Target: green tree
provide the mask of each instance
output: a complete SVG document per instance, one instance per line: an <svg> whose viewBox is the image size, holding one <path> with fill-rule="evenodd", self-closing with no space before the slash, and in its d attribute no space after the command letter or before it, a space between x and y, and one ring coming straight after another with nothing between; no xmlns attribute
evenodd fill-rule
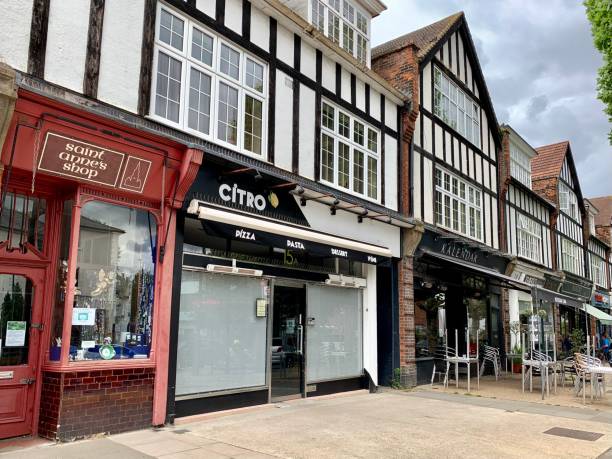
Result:
<svg viewBox="0 0 612 459"><path fill-rule="evenodd" d="M587 17L591 23L591 28L595 46L602 54L603 58L603 64L598 71L597 85L598 93L598 97L605 105L604 111L608 116L609 121L612 123L612 0L585 0L584 4L586 8ZM612 145L612 128L608 135L609 140Z"/></svg>

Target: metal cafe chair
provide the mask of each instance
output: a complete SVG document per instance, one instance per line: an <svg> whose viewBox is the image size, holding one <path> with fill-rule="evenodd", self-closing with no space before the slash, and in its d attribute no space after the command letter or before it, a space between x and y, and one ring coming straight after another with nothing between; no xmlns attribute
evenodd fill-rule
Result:
<svg viewBox="0 0 612 459"><path fill-rule="evenodd" d="M500 352L498 348L493 347L483 343L483 357L481 366L480 371L481 378L484 374L486 362L488 362L493 366L496 382L501 375L501 367Z"/></svg>
<svg viewBox="0 0 612 459"><path fill-rule="evenodd" d="M455 349L444 345L440 345L435 348L433 355L434 361L431 380L431 386L433 386L436 374L438 375L438 383L442 382L444 387L448 387L448 383L449 373L451 365L448 359L448 357L455 354Z"/></svg>

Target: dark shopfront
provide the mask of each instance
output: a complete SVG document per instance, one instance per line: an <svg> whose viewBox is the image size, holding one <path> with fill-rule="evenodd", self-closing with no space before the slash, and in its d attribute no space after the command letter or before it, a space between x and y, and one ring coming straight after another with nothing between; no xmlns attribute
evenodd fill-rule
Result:
<svg viewBox="0 0 612 459"><path fill-rule="evenodd" d="M350 230L339 225L328 225L335 234L313 230L304 207L320 205L295 196L295 184L285 184L253 169L208 162L202 167L177 223L177 233L182 242L177 239L169 376L168 419L194 414L368 387L376 378L376 307L391 307L377 302L377 272L388 270L393 253L388 247L346 238ZM327 219L335 219L326 206ZM384 223L367 222L374 227ZM390 292L394 286L388 284L385 289Z"/></svg>
<svg viewBox="0 0 612 459"><path fill-rule="evenodd" d="M529 291L528 287L504 275L509 259L496 252L451 236L426 230L415 256L414 279L415 311L415 338L417 373L417 384L430 383L434 361L434 356L438 347L444 346L445 332L448 332L448 347L455 348L455 329L458 336L458 352L462 355L467 352L466 331L469 327L470 352L475 354L477 345L486 344L504 350L504 340L501 307L501 296L502 288L507 287Z"/></svg>

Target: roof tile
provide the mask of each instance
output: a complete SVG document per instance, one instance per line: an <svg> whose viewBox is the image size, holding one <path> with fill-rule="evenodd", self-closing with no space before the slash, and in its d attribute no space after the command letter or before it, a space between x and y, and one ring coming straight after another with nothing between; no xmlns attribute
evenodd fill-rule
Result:
<svg viewBox="0 0 612 459"><path fill-rule="evenodd" d="M538 155L531 159L532 175L532 179L536 180L549 177L558 177L560 174L564 159L570 143L567 141L557 143L535 148L538 154Z"/></svg>
<svg viewBox="0 0 612 459"><path fill-rule="evenodd" d="M598 212L595 216L595 225L608 226L611 224L612 212L612 195L608 196L593 198L588 198L598 210Z"/></svg>
<svg viewBox="0 0 612 459"><path fill-rule="evenodd" d="M372 59L376 58L409 46L414 45L418 47L418 56L419 60L423 58L447 31L459 20L464 16L464 12L459 12L443 19L411 32L391 40L372 49L371 54Z"/></svg>

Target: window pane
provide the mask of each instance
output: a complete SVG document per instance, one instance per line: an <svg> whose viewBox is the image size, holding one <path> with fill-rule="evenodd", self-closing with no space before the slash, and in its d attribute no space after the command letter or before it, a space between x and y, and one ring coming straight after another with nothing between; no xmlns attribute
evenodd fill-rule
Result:
<svg viewBox="0 0 612 459"><path fill-rule="evenodd" d="M359 61L365 64L367 61L367 41L361 34L357 34L357 56L356 56Z"/></svg>
<svg viewBox="0 0 612 459"><path fill-rule="evenodd" d="M237 144L238 120L238 90L223 83L219 83L219 97L218 130L217 137L221 140L235 145Z"/></svg>
<svg viewBox="0 0 612 459"><path fill-rule="evenodd" d="M339 142L338 167L338 185L344 188L350 188L350 147L342 142Z"/></svg>
<svg viewBox="0 0 612 459"><path fill-rule="evenodd" d="M155 219L146 211L94 201L86 203L82 208L77 266L77 290L75 294L70 347L77 350L70 354L72 359L79 360L138 358L146 358L149 354L153 319L155 260L157 241ZM105 349L106 344L113 346Z"/></svg>
<svg viewBox="0 0 612 459"><path fill-rule="evenodd" d="M333 107L323 102L322 111L322 125L327 128L333 131L335 130L335 111Z"/></svg>
<svg viewBox="0 0 612 459"><path fill-rule="evenodd" d="M455 231L459 230L459 215L458 202L456 199L452 199L452 227Z"/></svg>
<svg viewBox="0 0 612 459"><path fill-rule="evenodd" d="M324 6L321 2L317 0L312 0L312 23L321 33L325 33L325 10Z"/></svg>
<svg viewBox="0 0 612 459"><path fill-rule="evenodd" d="M212 66L213 53L213 38L193 27L192 47L191 52L191 56L196 59L205 64Z"/></svg>
<svg viewBox="0 0 612 459"><path fill-rule="evenodd" d="M352 28L346 24L343 24L343 48L348 52L353 55L354 43L354 32Z"/></svg>
<svg viewBox="0 0 612 459"><path fill-rule="evenodd" d="M356 121L354 121L353 126L354 127L353 140L360 145L364 145L364 126L363 124Z"/></svg>
<svg viewBox="0 0 612 459"><path fill-rule="evenodd" d="M450 228L451 226L451 200L449 196L445 195L444 198L444 224L445 226Z"/></svg>
<svg viewBox="0 0 612 459"><path fill-rule="evenodd" d="M379 198L377 193L378 189L377 174L378 173L377 168L377 159L370 156L368 156L368 197L375 199Z"/></svg>
<svg viewBox="0 0 612 459"><path fill-rule="evenodd" d="M244 139L244 147L245 149L254 153L261 154L262 142L262 102L248 95L245 98L245 116Z"/></svg>
<svg viewBox="0 0 612 459"><path fill-rule="evenodd" d="M180 96L182 63L179 61L159 51L158 57L155 113L160 116L175 122L179 122Z"/></svg>
<svg viewBox="0 0 612 459"><path fill-rule="evenodd" d="M354 150L354 154L353 161L354 161L353 168L353 191L363 194L364 192L364 154L358 150Z"/></svg>
<svg viewBox="0 0 612 459"><path fill-rule="evenodd" d="M354 6L349 3L348 1L344 0L343 3L343 17L349 21L351 23L355 22L354 21L355 15L355 10Z"/></svg>
<svg viewBox="0 0 612 459"><path fill-rule="evenodd" d="M160 19L159 40L181 51L183 50L184 21L173 15L164 9L161 9Z"/></svg>
<svg viewBox="0 0 612 459"><path fill-rule="evenodd" d="M181 395L265 385L266 378L266 320L255 316L254 306L258 298L267 298L267 281L260 279L187 271L183 271L181 285L176 382L176 394Z"/></svg>
<svg viewBox="0 0 612 459"><path fill-rule="evenodd" d="M189 107L188 112L188 126L205 134L209 134L210 124L211 85L211 77L191 67L190 76Z"/></svg>
<svg viewBox="0 0 612 459"><path fill-rule="evenodd" d="M339 44L340 42L340 18L334 14L328 11L328 36L334 43Z"/></svg>
<svg viewBox="0 0 612 459"><path fill-rule="evenodd" d="M342 112L339 112L339 134L345 137L350 139L350 120L349 116Z"/></svg>
<svg viewBox="0 0 612 459"><path fill-rule="evenodd" d="M326 181L333 183L334 181L334 142L333 138L327 135L322 134L321 151L321 178Z"/></svg>
<svg viewBox="0 0 612 459"><path fill-rule="evenodd" d="M368 23L367 18L363 15L361 13L357 12L357 28L366 35L368 34Z"/></svg>
<svg viewBox="0 0 612 459"><path fill-rule="evenodd" d="M263 92L263 66L260 64L248 58L246 60L246 69L245 82L247 86L259 92Z"/></svg>
<svg viewBox="0 0 612 459"><path fill-rule="evenodd" d="M443 210L442 197L442 193L436 190L435 195L435 209L436 223L442 225L443 223Z"/></svg>
<svg viewBox="0 0 612 459"><path fill-rule="evenodd" d="M0 340L3 346L0 356L0 370L4 366L28 365L29 335L31 322L32 302L34 287L29 279L21 275L5 274L0 274Z"/></svg>
<svg viewBox="0 0 612 459"><path fill-rule="evenodd" d="M368 147L371 151L376 153L378 150L378 133L372 129L368 129Z"/></svg>
<svg viewBox="0 0 612 459"><path fill-rule="evenodd" d="M239 70L240 54L235 50L224 44L221 45L220 62L220 71L225 74L235 79L239 79Z"/></svg>

